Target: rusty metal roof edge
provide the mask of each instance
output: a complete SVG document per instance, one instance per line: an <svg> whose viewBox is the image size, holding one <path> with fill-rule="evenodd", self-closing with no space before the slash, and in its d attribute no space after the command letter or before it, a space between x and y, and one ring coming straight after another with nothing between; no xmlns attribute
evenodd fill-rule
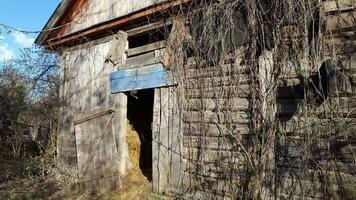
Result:
<svg viewBox="0 0 356 200"><path fill-rule="evenodd" d="M58 21L66 10L67 8L73 0L62 0L53 13L47 22L42 30L42 31L38 36L35 41L35 44L42 45L45 41L51 32L51 28L52 29L56 27L53 27Z"/></svg>

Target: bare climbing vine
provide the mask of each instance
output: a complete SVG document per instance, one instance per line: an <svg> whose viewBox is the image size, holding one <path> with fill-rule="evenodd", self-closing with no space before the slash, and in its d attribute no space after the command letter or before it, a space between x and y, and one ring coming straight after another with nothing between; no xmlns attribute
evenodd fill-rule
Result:
<svg viewBox="0 0 356 200"><path fill-rule="evenodd" d="M192 192L211 192L218 195L232 196L242 199L273 199L277 197L290 198L294 196L324 198L354 198L356 189L354 175L355 156L352 147L355 143L355 121L354 98L355 90L350 71L354 57L346 45L330 44L334 39L345 40L355 39L355 34L343 29L341 24L351 27L355 27L355 16L351 15L330 25L335 15L340 14L338 1L335 1L336 10L328 11L328 7L332 3L319 0L272 1L256 0L230 0L208 1L193 1L189 6L173 13L174 19L163 62L173 73L178 81L178 92L185 125L184 137L193 142L196 136L195 132L200 131L197 144L191 142L185 146L189 151L187 170L195 181L188 190ZM208 158L212 150L217 151L219 161L209 168ZM224 168L220 162L226 153L229 154L228 167ZM231 149L224 149L230 144L223 142L228 138L232 139ZM248 101L248 109L241 108L241 101ZM248 123L248 133L239 130ZM224 141L216 146L211 145L213 140ZM220 130L212 135L212 127L216 127ZM346 39L342 33L350 35ZM193 118L202 123L197 123Z"/></svg>

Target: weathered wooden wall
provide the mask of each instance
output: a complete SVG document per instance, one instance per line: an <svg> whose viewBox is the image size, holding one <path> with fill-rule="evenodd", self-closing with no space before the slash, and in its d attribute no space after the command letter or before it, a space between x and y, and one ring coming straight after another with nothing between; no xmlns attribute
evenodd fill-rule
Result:
<svg viewBox="0 0 356 200"><path fill-rule="evenodd" d="M245 144L250 136L250 120L251 104L249 80L247 74L250 67L231 62L218 67L211 67L191 57L183 70L185 80L180 87L184 89L176 91L172 88L164 88L156 89L155 96L153 127L153 190L160 193L180 195L186 198L204 199L217 198L233 199L239 194L245 173L246 158L241 144ZM354 155L355 143L355 74L356 59L354 27L355 11L353 1L347 1L339 12L334 1L325 1L326 9L326 24L327 32L323 37L326 58L336 57L342 61L342 71L350 82L345 91L337 96L330 96L322 105L311 105L307 108L297 107L305 96L299 96L297 86L301 81L292 70L288 72L284 82L279 86L277 102L280 131L277 136L275 152L276 156L276 181L277 197L281 199L320 199L330 197L334 194L349 195L350 189L355 189L355 159ZM97 109L115 109L115 113L122 113L115 118L114 134L120 156L120 167L121 173L130 166L124 139L121 133L126 127L120 120L126 112L126 98L124 94L110 95L110 73L115 70L110 64L105 64L103 60L110 48L109 41L87 47L81 46L63 53L63 63L61 95L63 101L58 138L58 156L70 163L74 163L77 155L75 135L74 117L75 113L90 113ZM91 0L86 7L84 22L70 28L73 32L103 21L124 15L124 8L112 9L113 2ZM157 43L158 47L151 48L152 44L142 47L137 47L126 51L129 57L120 69L145 66L158 62L157 54L161 55L162 45ZM334 122L341 119L347 120L347 137L338 137L345 130L342 126L331 141L326 139L330 137L329 128L334 128ZM149 6L150 0L141 5L120 3L116 2L115 6L126 5L134 6L126 9L132 11L140 6ZM324 130L328 136L316 135ZM182 114L182 123L175 121ZM183 104L177 104L177 98L183 100ZM89 13L96 15L95 19L90 17ZM330 146L336 147L335 154ZM183 111L175 114L175 110Z"/></svg>
<svg viewBox="0 0 356 200"><path fill-rule="evenodd" d="M289 66L282 81L279 85L277 91L277 115L279 122L279 130L276 130L276 145L273 151L275 155L275 170L276 174L275 185L275 199L354 199L356 189L355 140L356 118L355 111L356 101L355 75L356 57L355 34L355 1L325 1L322 7L325 13L326 31L323 35L323 59L312 68L303 68L313 76L317 76L321 66L326 64L328 59L340 60L342 64L336 69L344 76L338 92L329 93L321 104L309 102L305 104L307 94L303 92L304 87L315 93L311 86L302 85L301 77L297 72L296 66ZM182 173L183 181L180 190L184 198L205 199L234 199L239 193L243 183L245 160L243 151L239 143L245 144L249 137L250 110L249 81L246 75L249 66L240 66L234 63L226 64L222 67L208 67L203 62L197 63L190 59L184 69L184 79L183 86L185 93L181 94L186 103L183 107L183 169ZM306 79L311 80L311 76Z"/></svg>
<svg viewBox="0 0 356 200"><path fill-rule="evenodd" d="M153 136L152 145L153 162L152 169L153 176L152 183L152 188L153 192L163 194L172 194L180 190L182 178L181 174L182 166L182 147L183 143L182 138L182 120L181 111L178 104L177 89L174 87L164 87L155 89L152 131Z"/></svg>
<svg viewBox="0 0 356 200"><path fill-rule="evenodd" d="M119 160L115 160L110 164L111 172L118 172L123 175L131 165L128 156L126 140L126 105L127 99L126 95L121 93L115 94L111 94L110 73L114 71L114 66L110 63L105 63L105 57L109 51L111 42L106 42L98 44L90 43L71 49L69 49L62 53L62 60L61 85L60 94L62 106L60 110L59 129L57 139L57 145L58 157L66 163L73 165L77 165L77 158L86 158L80 156L96 155L95 152L100 152L98 155L103 158L109 156L113 157L118 156ZM106 129L100 126L94 126L89 130L84 131L74 120L80 116L86 116L90 119L99 118L96 113L106 111L112 109L113 113L106 123L111 123L108 134L104 134ZM94 149L87 145L91 137L109 137L103 139L99 149ZM83 160L80 161L80 166L87 165L96 165L92 162L99 162L100 160L95 159L83 164ZM107 169L101 168L95 173L100 174L100 169L105 170L101 172L107 176ZM104 145L105 141L109 143L113 145ZM76 135L79 130L81 136ZM117 148L117 153L112 150ZM80 171L79 177L83 171ZM96 121L90 120L94 123ZM90 136L85 134L91 134Z"/></svg>
<svg viewBox="0 0 356 200"><path fill-rule="evenodd" d="M302 90L307 87L297 78L296 68L291 67L285 78L284 83L278 88L278 114L280 121L276 144L277 190L277 197L281 199L356 199L356 173L355 154L356 140L355 136L356 124L355 114L356 101L355 97L356 93L355 82L356 69L355 16L355 1L343 0L341 1L323 1L323 10L325 14L326 30L323 36L323 54L325 58L313 69L306 69L311 71L310 76L319 76L321 64L328 65L326 61L330 59L337 63L333 67L343 75L335 78L341 81L337 90L330 88L328 94L324 92L326 101L305 103L309 97ZM308 91L312 92L310 86Z"/></svg>
<svg viewBox="0 0 356 200"><path fill-rule="evenodd" d="M193 58L188 60L188 63L184 70L186 81L184 84L185 94L180 94L187 104L183 108L183 120L184 124L183 135L183 169L181 173L183 179L181 191L184 198L207 199L217 199L222 198L229 199L233 199L240 190L241 186L239 181L243 175L243 168L247 164L243 162L242 149L240 143L244 143L249 136L249 125L250 121L248 112L250 104L247 76L247 68L234 63L225 65L221 67L208 67L205 63L197 63Z"/></svg>
<svg viewBox="0 0 356 200"><path fill-rule="evenodd" d="M73 6L65 17L60 24L63 23L63 29L62 27L58 35L64 35L76 32L93 26L103 22L109 21L116 18L122 17L140 10L147 8L156 4L161 3L168 0L143 0L145 1L137 0L131 0L129 3L125 0L78 0Z"/></svg>

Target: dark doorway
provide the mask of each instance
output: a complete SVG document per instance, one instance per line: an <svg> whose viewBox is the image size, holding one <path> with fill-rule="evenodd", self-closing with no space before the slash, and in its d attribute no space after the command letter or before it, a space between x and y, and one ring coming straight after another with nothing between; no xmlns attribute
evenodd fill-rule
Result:
<svg viewBox="0 0 356 200"><path fill-rule="evenodd" d="M128 98L127 107L127 117L131 125L138 135L141 143L140 147L139 166L142 172L147 178L150 182L152 179L152 130L151 126L153 118L154 89L146 89L144 90L131 91L127 93Z"/></svg>

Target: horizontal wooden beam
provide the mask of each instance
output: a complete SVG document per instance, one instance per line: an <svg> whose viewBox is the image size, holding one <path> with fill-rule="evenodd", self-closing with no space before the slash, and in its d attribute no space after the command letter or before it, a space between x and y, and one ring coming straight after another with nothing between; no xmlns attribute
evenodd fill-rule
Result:
<svg viewBox="0 0 356 200"><path fill-rule="evenodd" d="M112 93L116 93L134 90L163 87L173 85L175 84L174 78L170 74L163 66L162 64L156 64L148 66L132 68L130 69L124 69L111 73L111 83Z"/></svg>
<svg viewBox="0 0 356 200"><path fill-rule="evenodd" d="M129 57L145 53L159 49L161 49L165 47L166 45L166 41L164 40L162 41L157 42L142 46L134 48L127 50L127 56Z"/></svg>
<svg viewBox="0 0 356 200"><path fill-rule="evenodd" d="M103 116L110 114L115 112L115 110L111 108L109 109L101 110L103 109L92 111L94 112L87 114L89 113L81 113L75 114L74 119L74 123L75 125L80 124L87 121Z"/></svg>
<svg viewBox="0 0 356 200"><path fill-rule="evenodd" d="M325 13L340 12L345 12L349 11L356 10L355 0L339 0L337 1L327 1L323 2L323 7L322 5L323 10Z"/></svg>
<svg viewBox="0 0 356 200"><path fill-rule="evenodd" d="M105 31L120 27L128 23L147 16L166 10L170 8L190 2L192 0L174 0L174 1L166 3L161 4L145 10L129 15L126 17L115 20L91 27L82 31L81 31L63 36L58 37L47 41L46 47L53 47L65 44L77 39L82 38L88 38L93 35L99 33L105 32Z"/></svg>
<svg viewBox="0 0 356 200"><path fill-rule="evenodd" d="M156 29L162 28L166 26L168 26L172 24L172 20L170 19L166 19L155 22L149 23L145 25L134 28L128 30L124 30L128 35L130 37L139 35Z"/></svg>

